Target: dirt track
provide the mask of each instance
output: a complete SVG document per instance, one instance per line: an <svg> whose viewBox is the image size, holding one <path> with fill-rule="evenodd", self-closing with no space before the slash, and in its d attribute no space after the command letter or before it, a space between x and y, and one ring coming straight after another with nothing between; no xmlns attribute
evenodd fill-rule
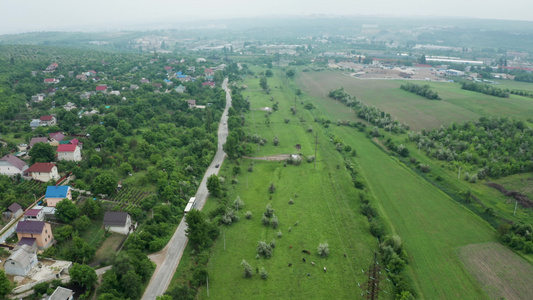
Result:
<svg viewBox="0 0 533 300"><path fill-rule="evenodd" d="M290 155L291 154L279 154L281 155L277 155L262 157L253 157L243 156L243 158L253 159L257 160L276 161L283 161L289 159Z"/></svg>

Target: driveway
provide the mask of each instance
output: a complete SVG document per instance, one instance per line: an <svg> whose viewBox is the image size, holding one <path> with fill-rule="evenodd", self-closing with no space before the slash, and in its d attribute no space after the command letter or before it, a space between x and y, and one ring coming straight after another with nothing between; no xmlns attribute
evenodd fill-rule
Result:
<svg viewBox="0 0 533 300"><path fill-rule="evenodd" d="M182 256L188 240L185 234L186 227L185 218L183 218L171 239L164 249L156 255L150 255L151 259L156 262L157 267L153 274L142 298L144 300L154 300L158 296L164 294L168 287ZM227 118L228 109L231 105L231 94L227 87L228 79L226 78L221 86L226 92L226 106L218 127L218 148L215 156L211 164L208 168L202 180L195 196L197 200L196 208L202 210L208 196L208 191L206 186L207 178L213 174L218 174L219 170L215 165L222 165L226 155L221 147L226 141L228 135Z"/></svg>

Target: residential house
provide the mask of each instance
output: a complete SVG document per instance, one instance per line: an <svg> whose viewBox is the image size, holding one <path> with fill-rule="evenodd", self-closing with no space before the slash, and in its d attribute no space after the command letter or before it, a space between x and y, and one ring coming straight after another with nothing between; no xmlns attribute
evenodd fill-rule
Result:
<svg viewBox="0 0 533 300"><path fill-rule="evenodd" d="M106 212L104 216L103 224L106 230L108 230L122 234L129 234L132 228L132 224L130 215L126 212Z"/></svg>
<svg viewBox="0 0 533 300"><path fill-rule="evenodd" d="M188 103L189 108L193 108L196 107L196 100L186 100Z"/></svg>
<svg viewBox="0 0 533 300"><path fill-rule="evenodd" d="M25 172L28 174L31 174L32 179L43 182L47 182L53 179L54 180L59 180L60 178L56 165L52 163L36 163L29 167Z"/></svg>
<svg viewBox="0 0 533 300"><path fill-rule="evenodd" d="M60 141L62 141L65 137L65 135L61 132L55 132L49 134L50 141L50 145L54 146L58 146Z"/></svg>
<svg viewBox="0 0 533 300"><path fill-rule="evenodd" d="M197 58L196 61L198 63L202 62L206 62L206 59L204 58Z"/></svg>
<svg viewBox="0 0 533 300"><path fill-rule="evenodd" d="M82 92L84 93L80 94L80 98L83 99L89 99L91 96L96 95L96 92L92 91L88 92Z"/></svg>
<svg viewBox="0 0 533 300"><path fill-rule="evenodd" d="M214 76L214 71L211 69L208 68L204 70L205 77L206 76Z"/></svg>
<svg viewBox="0 0 533 300"><path fill-rule="evenodd" d="M162 80L167 84L167 86L174 84L173 83L173 82L167 79Z"/></svg>
<svg viewBox="0 0 533 300"><path fill-rule="evenodd" d="M72 188L69 186L48 186L45 195L45 200L47 204L48 207L56 207L56 204L64 199L67 199L72 200Z"/></svg>
<svg viewBox="0 0 533 300"><path fill-rule="evenodd" d="M72 290L59 286L56 289L48 299L49 300L71 300L75 299L73 297L74 293Z"/></svg>
<svg viewBox="0 0 533 300"><path fill-rule="evenodd" d="M0 159L0 174L11 176L18 174L23 175L24 171L28 168L28 164L17 157L13 155L9 154L8 154L1 158Z"/></svg>
<svg viewBox="0 0 533 300"><path fill-rule="evenodd" d="M17 225L16 231L18 239L20 240L23 238L35 238L38 249L45 249L49 247L52 243L54 239L50 224L43 221L19 221Z"/></svg>
<svg viewBox="0 0 533 300"><path fill-rule="evenodd" d="M147 84L151 82L148 80L148 79L142 78L140 81L141 84Z"/></svg>
<svg viewBox="0 0 533 300"><path fill-rule="evenodd" d="M9 257L4 264L4 267L6 274L20 276L25 276L36 266L38 262L37 253L37 247L34 247L24 244L15 247L13 253Z"/></svg>
<svg viewBox="0 0 533 300"><path fill-rule="evenodd" d="M159 89L160 88L162 87L162 84L160 83L153 83L152 86Z"/></svg>
<svg viewBox="0 0 533 300"><path fill-rule="evenodd" d="M69 71L68 73L68 77L73 77L74 75L74 71Z"/></svg>
<svg viewBox="0 0 533 300"><path fill-rule="evenodd" d="M113 95L120 96L120 91L113 91L109 92L109 95Z"/></svg>
<svg viewBox="0 0 533 300"><path fill-rule="evenodd" d="M5 218L10 219L15 219L19 217L23 214L23 212L22 208L18 203L14 202L15 203L11 204L3 214Z"/></svg>
<svg viewBox="0 0 533 300"><path fill-rule="evenodd" d="M41 123L40 119L32 119L31 123L30 121L30 126L32 130L34 130L38 127L39 127Z"/></svg>
<svg viewBox="0 0 533 300"><path fill-rule="evenodd" d="M57 120L56 120L55 116L51 115L47 115L45 116L41 116L40 121L40 126L52 126L57 124Z"/></svg>
<svg viewBox="0 0 533 300"><path fill-rule="evenodd" d="M91 116L99 113L99 111L97 110L92 109L94 110L84 112L83 115L86 116Z"/></svg>
<svg viewBox="0 0 533 300"><path fill-rule="evenodd" d="M30 149L35 145L35 144L40 142L45 143L49 143L49 139L46 137L35 137L30 140L30 145L29 143Z"/></svg>
<svg viewBox="0 0 533 300"><path fill-rule="evenodd" d="M97 72L93 70L88 70L90 71L86 72L87 77L88 76L95 77L97 74Z"/></svg>
<svg viewBox="0 0 533 300"><path fill-rule="evenodd" d="M31 97L31 101L36 102L40 102L44 100L45 96L45 94L44 93L41 93L34 95Z"/></svg>
<svg viewBox="0 0 533 300"><path fill-rule="evenodd" d="M170 72L172 69L172 67L170 66L165 66L164 69L168 72Z"/></svg>
<svg viewBox="0 0 533 300"><path fill-rule="evenodd" d="M136 90L140 87L138 85L130 84L130 90Z"/></svg>
<svg viewBox="0 0 533 300"><path fill-rule="evenodd" d="M79 74L81 75L77 75L76 78L77 79L81 80L82 81L86 81L87 79L87 75L83 74Z"/></svg>
<svg viewBox="0 0 533 300"><path fill-rule="evenodd" d="M96 92L100 92L105 93L107 92L107 85L100 85L96 87Z"/></svg>
<svg viewBox="0 0 533 300"><path fill-rule="evenodd" d="M45 216L43 210L41 209L37 209L33 208L35 209L30 209L25 212L24 215L24 220L31 221L44 221Z"/></svg>
<svg viewBox="0 0 533 300"><path fill-rule="evenodd" d="M47 88L49 89L43 91L43 93L47 94L49 96L54 96L57 90L57 88L49 87L51 88Z"/></svg>
<svg viewBox="0 0 533 300"><path fill-rule="evenodd" d="M76 108L76 105L74 103L68 102L66 102L68 103L64 105L63 108L68 111L72 111L71 110Z"/></svg>
<svg viewBox="0 0 533 300"><path fill-rule="evenodd" d="M80 149L83 149L83 143L81 143L78 139L74 138L75 139L70 140L69 144L77 145Z"/></svg>
<svg viewBox="0 0 533 300"><path fill-rule="evenodd" d="M82 161L81 150L77 145L69 144L60 144L57 149L57 156L58 160L77 161Z"/></svg>
<svg viewBox="0 0 533 300"><path fill-rule="evenodd" d="M186 87L180 84L179 86L175 88L175 91L179 93L184 93L186 89Z"/></svg>
<svg viewBox="0 0 533 300"><path fill-rule="evenodd" d="M60 82L59 79L55 78L46 78L45 80L44 78L44 83L49 84L56 84Z"/></svg>
<svg viewBox="0 0 533 300"><path fill-rule="evenodd" d="M215 83L213 82L204 82L203 81L202 86L206 87L204 86L208 86L212 88L215 87Z"/></svg>

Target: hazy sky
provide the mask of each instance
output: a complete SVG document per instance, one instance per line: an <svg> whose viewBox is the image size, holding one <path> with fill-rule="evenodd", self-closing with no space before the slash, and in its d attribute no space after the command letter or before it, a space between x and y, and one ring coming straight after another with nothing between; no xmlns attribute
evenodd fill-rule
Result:
<svg viewBox="0 0 533 300"><path fill-rule="evenodd" d="M379 0L232 0L0 0L0 34L33 31L60 30L92 30L104 28L115 29L123 28L125 24L137 24L145 22L162 22L201 19L224 19L234 17L272 16L321 14L344 15L422 16L470 17L475 18L521 20L533 21L533 0Z"/></svg>

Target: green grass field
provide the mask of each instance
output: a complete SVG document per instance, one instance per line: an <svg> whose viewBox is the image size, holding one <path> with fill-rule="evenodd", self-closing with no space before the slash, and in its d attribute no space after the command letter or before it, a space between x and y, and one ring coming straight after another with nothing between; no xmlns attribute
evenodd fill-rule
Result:
<svg viewBox="0 0 533 300"><path fill-rule="evenodd" d="M342 87L351 95L369 105L374 105L395 117L400 121L409 124L412 130L418 131L424 128L429 129L453 122L459 123L469 120L476 120L483 116L512 116L524 120L530 118L533 113L533 99L525 97L512 95L508 98L499 98L460 89L460 85L456 83L424 82L420 84L429 84L433 90L437 92L443 100L439 101L432 101L399 89L400 85L407 81L397 80L384 80L358 79L344 75L338 71L326 71L324 72L302 72L298 74L298 83L302 90L312 96L319 98L327 97L330 90ZM505 82L497 86L502 88L513 87L524 89L526 84L516 82Z"/></svg>
<svg viewBox="0 0 533 300"><path fill-rule="evenodd" d="M338 299L354 298L363 291L357 284L367 280L361 270L367 269L372 259L372 252L377 249L377 242L369 233L367 220L358 211L358 191L353 187L349 174L336 168L343 165L343 158L331 146L324 144L319 149L319 162L315 171L314 165L304 162L299 166L289 165L285 168L282 162L253 161L255 169L251 173L246 171L252 160L244 159L240 162L241 174L237 176L238 184L229 186L228 197L232 202L238 194L245 203L244 209L239 212L240 221L223 229L212 250L213 254L209 264L209 297L225 299L304 298L320 299L334 295ZM289 117L289 106L282 94L290 92L285 86L285 90L273 88L272 96L280 102L280 110L272 114L270 128L264 124L264 112L254 111L246 115L247 123L246 131L251 134L255 130L269 142L257 151L254 156L271 155L296 152L294 146L297 142L302 145L302 152L306 155L314 154L314 134L306 133L304 129L311 118L310 112L301 112L307 120L303 125L295 116L288 125L282 121L284 116ZM240 265L243 258L255 268L265 267L269 275L268 280L262 280L257 273L250 279L243 278L243 269ZM278 230L261 225L262 213L270 202L280 223ZM276 238L276 246L270 259L256 258L256 247L259 240L269 242ZM253 108L269 106L270 98L261 97L262 91L245 92L250 96ZM328 242L331 251L328 258L321 258L316 254L318 243ZM233 170L233 165L226 161L221 169L223 176L229 177L229 170ZM210 199L203 210L208 211L216 208L216 201ZM280 146L272 146L272 138L276 133L280 139ZM270 194L267 190L271 181L276 185L276 193ZM250 221L244 218L244 211L251 211L253 215ZM201 288L201 298L207 298L207 289ZM262 120L251 121L251 113ZM312 255L302 254L302 250L310 250ZM277 231L282 231L282 238L277 237ZM246 82L250 90L254 82ZM384 288L392 290L392 286L385 284ZM288 200L293 198L294 204L290 205ZM326 139L320 132L321 140ZM311 266L311 261L315 262L316 266ZM327 274L322 270L327 266ZM276 85L272 79L271 87ZM305 257L307 262L301 260ZM292 262L292 267L287 266Z"/></svg>

